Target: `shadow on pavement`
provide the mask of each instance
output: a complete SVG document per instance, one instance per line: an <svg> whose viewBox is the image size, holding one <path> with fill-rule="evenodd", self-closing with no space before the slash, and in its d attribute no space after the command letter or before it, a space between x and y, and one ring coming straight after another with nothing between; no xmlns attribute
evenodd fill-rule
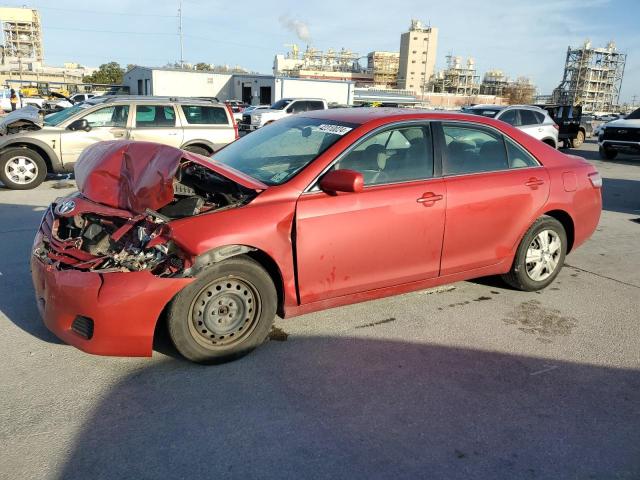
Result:
<svg viewBox="0 0 640 480"><path fill-rule="evenodd" d="M580 156L588 160L594 161L601 161L605 163L612 163L624 165L640 166L640 155L620 154L613 160L603 160L600 156L598 150L580 150L571 148L560 150L564 153ZM593 144L597 147L597 139L587 139L584 144Z"/></svg>
<svg viewBox="0 0 640 480"><path fill-rule="evenodd" d="M240 361L210 368L168 359L139 370L112 387L85 422L59 478L63 479L176 478L426 478L459 479L478 478L504 479L551 478L638 478L640 471L640 422L636 414L640 398L640 371L615 369L458 348L361 338L290 337L288 342L271 342Z"/></svg>
<svg viewBox="0 0 640 480"><path fill-rule="evenodd" d="M45 326L41 319L36 305L29 267L31 248L35 234L44 211L45 206L38 206L7 204L0 204L0 245L2 245L2 255L0 255L0 312L4 313L8 319L23 330L41 340L53 343L61 343Z"/></svg>

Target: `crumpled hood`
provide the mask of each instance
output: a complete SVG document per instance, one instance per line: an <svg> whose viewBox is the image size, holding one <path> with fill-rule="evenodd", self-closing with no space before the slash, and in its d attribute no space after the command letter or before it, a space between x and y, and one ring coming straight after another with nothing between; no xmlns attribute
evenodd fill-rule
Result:
<svg viewBox="0 0 640 480"><path fill-rule="evenodd" d="M267 186L252 178L205 157L165 145L148 142L116 140L97 143L89 147L81 154L74 168L76 181L80 192L87 198L97 203L136 213L143 213L146 209L157 210L169 204L174 198L173 184L174 178L181 161L189 161L197 163L245 187L258 191L265 190Z"/></svg>
<svg viewBox="0 0 640 480"><path fill-rule="evenodd" d="M3 117L0 121L0 135L6 135L8 127L12 126L17 127L28 124L42 127L43 123L42 118L41 118L37 107L30 105L14 111Z"/></svg>

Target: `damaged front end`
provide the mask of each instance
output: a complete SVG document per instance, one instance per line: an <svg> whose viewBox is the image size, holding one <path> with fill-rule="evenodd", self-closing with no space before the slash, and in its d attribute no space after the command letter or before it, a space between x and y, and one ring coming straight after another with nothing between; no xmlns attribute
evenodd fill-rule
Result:
<svg viewBox="0 0 640 480"><path fill-rule="evenodd" d="M43 122L38 109L31 105L29 105L12 112L0 119L0 136L18 133L25 131L34 131L42 129Z"/></svg>
<svg viewBox="0 0 640 480"><path fill-rule="evenodd" d="M171 220L204 214L245 205L259 193L262 185L246 179L232 180L220 172L220 166L210 165L207 159L170 147L142 142L105 142L91 147L82 155L76 167L76 178L80 192L53 203L45 213L33 252L41 261L60 270L69 269L104 273L146 271L160 277L182 276L193 264L192 255L181 250L171 237Z"/></svg>

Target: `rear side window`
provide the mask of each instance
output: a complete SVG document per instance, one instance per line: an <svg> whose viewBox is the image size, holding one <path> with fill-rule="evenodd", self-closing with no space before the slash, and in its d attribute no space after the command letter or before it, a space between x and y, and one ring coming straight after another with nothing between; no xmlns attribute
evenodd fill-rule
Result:
<svg viewBox="0 0 640 480"><path fill-rule="evenodd" d="M492 171L505 170L509 167L503 136L495 132L477 127L452 125L443 124L443 129L446 145L444 168L444 175L456 175Z"/></svg>
<svg viewBox="0 0 640 480"><path fill-rule="evenodd" d="M195 105L182 105L181 107L188 124L226 125L229 123L228 120L227 115L224 109L220 107Z"/></svg>
<svg viewBox="0 0 640 480"><path fill-rule="evenodd" d="M538 166L538 162L527 152L521 147L511 140L507 138L505 139L509 164L509 168L522 168Z"/></svg>
<svg viewBox="0 0 640 480"><path fill-rule="evenodd" d="M542 122L538 120L538 119L533 111L529 110L520 110L521 125L525 126L526 125L534 125Z"/></svg>
<svg viewBox="0 0 640 480"><path fill-rule="evenodd" d="M307 110L309 111L316 110L320 110L324 109L324 105L323 102L319 101L308 101L307 104Z"/></svg>
<svg viewBox="0 0 640 480"><path fill-rule="evenodd" d="M302 112L307 111L307 102L303 101L296 101L288 108L290 108L292 113L298 113Z"/></svg>
<svg viewBox="0 0 640 480"><path fill-rule="evenodd" d="M160 128L175 127L175 112L173 106L153 105L136 105L136 127L141 128Z"/></svg>

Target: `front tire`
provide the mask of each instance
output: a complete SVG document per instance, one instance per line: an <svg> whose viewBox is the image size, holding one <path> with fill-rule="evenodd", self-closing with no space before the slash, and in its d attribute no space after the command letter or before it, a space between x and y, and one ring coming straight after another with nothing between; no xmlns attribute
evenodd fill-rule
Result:
<svg viewBox="0 0 640 480"><path fill-rule="evenodd" d="M616 150L607 149L606 147L599 147L599 154L601 158L602 159L611 160L615 159L618 153Z"/></svg>
<svg viewBox="0 0 640 480"><path fill-rule="evenodd" d="M26 190L35 188L45 180L47 173L47 167L43 158L35 151L25 148L17 148L9 148L0 154L0 179L8 189Z"/></svg>
<svg viewBox="0 0 640 480"><path fill-rule="evenodd" d="M507 283L518 290L529 291L535 291L543 289L553 282L563 266L567 247L567 237L564 227L557 219L544 215L538 218L525 234L517 250L511 270L502 277Z"/></svg>
<svg viewBox="0 0 640 480"><path fill-rule="evenodd" d="M246 256L236 256L216 264L201 273L196 280L176 295L169 306L167 317L169 334L176 348L185 358L198 363L220 363L242 357L264 342L274 321L277 307L277 292L269 275L261 265Z"/></svg>
<svg viewBox="0 0 640 480"><path fill-rule="evenodd" d="M572 141L572 147L574 148L578 148L583 144L585 139L585 135L583 131L579 130L576 137Z"/></svg>

